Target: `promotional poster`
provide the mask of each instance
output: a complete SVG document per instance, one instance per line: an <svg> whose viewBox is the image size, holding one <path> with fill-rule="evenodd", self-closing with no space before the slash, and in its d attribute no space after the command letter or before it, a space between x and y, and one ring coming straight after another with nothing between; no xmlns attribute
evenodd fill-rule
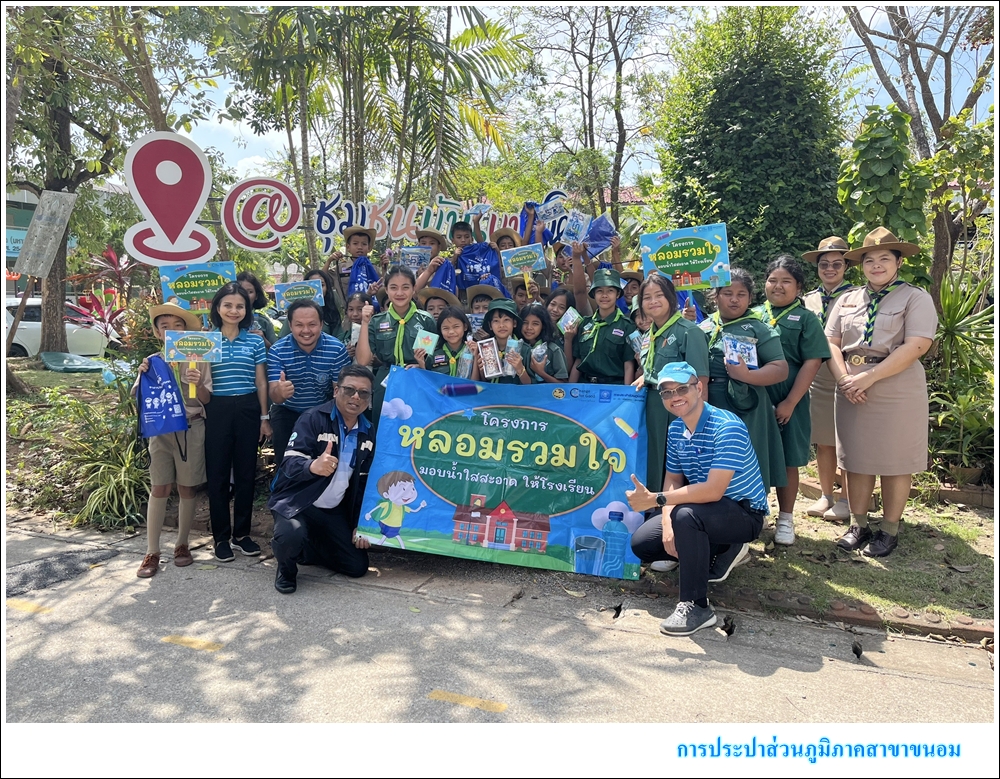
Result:
<svg viewBox="0 0 1000 779"><path fill-rule="evenodd" d="M731 284L726 223L718 223L668 231L657 234L645 234L640 237L640 244L644 272L655 270L670 278L677 290L701 289L724 287Z"/></svg>

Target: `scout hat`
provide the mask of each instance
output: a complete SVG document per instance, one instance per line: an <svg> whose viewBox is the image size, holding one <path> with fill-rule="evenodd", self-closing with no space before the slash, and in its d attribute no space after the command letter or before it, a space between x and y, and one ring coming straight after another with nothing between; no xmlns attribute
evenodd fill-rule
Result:
<svg viewBox="0 0 1000 779"><path fill-rule="evenodd" d="M846 252L843 258L853 261L860 261L868 251L876 249L884 249L898 252L904 257L909 257L920 253L920 248L915 244L901 241L887 229L882 226L872 231L865 237L862 247Z"/></svg>
<svg viewBox="0 0 1000 779"><path fill-rule="evenodd" d="M657 377L657 386L660 387L664 384L670 382L681 384L689 383L691 379L697 379L697 374L694 368L686 362L675 362L667 364L662 368Z"/></svg>
<svg viewBox="0 0 1000 779"><path fill-rule="evenodd" d="M150 307L149 312L150 321L155 328L155 321L157 317L165 315L172 315L181 318L185 323L185 330L194 331L200 331L204 328L202 318L196 315L174 303L169 302L164 304Z"/></svg>
<svg viewBox="0 0 1000 779"><path fill-rule="evenodd" d="M593 282L588 295L594 299L594 293L597 288L604 287L612 287L616 289L618 299L625 295L620 282L620 275L618 271L611 269L602 268L595 271Z"/></svg>
<svg viewBox="0 0 1000 779"><path fill-rule="evenodd" d="M417 230L416 235L418 240L423 237L430 237L434 239L438 242L438 248L439 252L443 251L450 246L448 239L442 234L436 231L428 229L424 229L420 230Z"/></svg>
<svg viewBox="0 0 1000 779"><path fill-rule="evenodd" d="M566 243L562 242L556 242L553 246L554 253L557 258L563 252L571 249L570 245Z"/></svg>
<svg viewBox="0 0 1000 779"><path fill-rule="evenodd" d="M513 318L519 327L522 321L517 309L516 305L513 300L503 299L496 299L490 302L487 312L484 317L483 324L484 328L490 323L495 313L500 312L508 314Z"/></svg>
<svg viewBox="0 0 1000 779"><path fill-rule="evenodd" d="M488 296L493 300L504 299L509 297L501 282L496 277L491 274L481 279L481 283L468 287L466 291L467 300L471 303L477 296L482 295Z"/></svg>
<svg viewBox="0 0 1000 779"><path fill-rule="evenodd" d="M630 309L630 317L634 320L636 314L640 313L640 310L638 300L638 294L633 296L629 307Z"/></svg>
<svg viewBox="0 0 1000 779"><path fill-rule="evenodd" d="M445 300L449 306L462 307L460 302L456 295L449 291L441 288L428 286L420 290L417 295L417 299L421 306L426 306L427 301L431 298L439 298Z"/></svg>
<svg viewBox="0 0 1000 779"><path fill-rule="evenodd" d="M636 281L641 284L644 280L644 274L640 271L623 271L619 273L622 280Z"/></svg>
<svg viewBox="0 0 1000 779"><path fill-rule="evenodd" d="M514 242L515 247L520 247L522 244L521 236L512 228L502 228L493 231L489 236L489 240L494 243L497 243L502 236L510 237Z"/></svg>
<svg viewBox="0 0 1000 779"><path fill-rule="evenodd" d="M845 253L849 251L849 246L845 240L837 236L831 236L821 240L817 250L804 253L802 259L810 263L816 264L820 256L828 252L838 252Z"/></svg>
<svg viewBox="0 0 1000 779"><path fill-rule="evenodd" d="M368 236L370 246L374 244L376 233L375 229L361 226L353 226L346 228L343 232L345 243L354 235L361 234Z"/></svg>

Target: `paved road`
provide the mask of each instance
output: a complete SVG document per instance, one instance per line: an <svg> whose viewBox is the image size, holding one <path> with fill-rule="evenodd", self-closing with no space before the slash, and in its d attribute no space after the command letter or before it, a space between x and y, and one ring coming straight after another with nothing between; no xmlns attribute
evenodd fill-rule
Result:
<svg viewBox="0 0 1000 779"><path fill-rule="evenodd" d="M622 592L605 580L583 583L542 572L417 555L373 553L373 572L358 582L303 567L298 594L283 597L273 589L273 562L240 557L234 564L217 564L204 549L195 550L196 564L183 570L166 563L155 578L140 581L134 574L144 550L144 537L118 541L83 531L55 535L31 532L16 524L7 531L7 567L72 551L114 548L120 553L72 578L7 599L6 710L8 722L746 722L991 722L995 687L987 655L981 648L870 634L860 636L865 652L859 663L849 651L853 634L831 628L738 613L736 633L728 640L717 631L704 631L689 640L660 637L657 624L674 604Z"/></svg>

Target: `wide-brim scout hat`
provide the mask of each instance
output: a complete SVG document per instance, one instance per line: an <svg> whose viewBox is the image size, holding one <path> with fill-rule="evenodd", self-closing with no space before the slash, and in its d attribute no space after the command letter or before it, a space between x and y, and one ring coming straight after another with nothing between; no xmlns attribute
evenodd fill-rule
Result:
<svg viewBox="0 0 1000 779"><path fill-rule="evenodd" d="M150 321L155 328L155 321L157 317L165 315L171 315L181 318L185 323L185 330L194 331L201 331L203 328L203 321L201 317L189 311L174 303L169 302L164 304L150 307L149 312Z"/></svg>
<svg viewBox="0 0 1000 779"><path fill-rule="evenodd" d="M595 290L602 287L611 287L615 289L619 298L623 296L624 292L620 282L622 278L617 270L602 268L595 272L593 281L588 295L593 298Z"/></svg>
<svg viewBox="0 0 1000 779"><path fill-rule="evenodd" d="M641 284L644 280L644 274L640 271L623 271L619 273L622 280L635 281Z"/></svg>
<svg viewBox="0 0 1000 779"><path fill-rule="evenodd" d="M368 237L370 246L374 244L376 233L375 229L361 226L354 226L344 229L343 236L346 243L353 235L362 234Z"/></svg>
<svg viewBox="0 0 1000 779"><path fill-rule="evenodd" d="M466 293L467 300L471 303L477 296L484 295L488 296L493 300L505 299L503 293L494 286L485 284L473 285L467 288Z"/></svg>
<svg viewBox="0 0 1000 779"><path fill-rule="evenodd" d="M438 242L439 252L442 252L450 246L448 239L442 234L436 231L428 229L423 229L421 230L417 230L416 235L418 240L423 237L430 237L434 239Z"/></svg>
<svg viewBox="0 0 1000 779"><path fill-rule="evenodd" d="M904 257L909 257L920 253L920 248L915 244L901 241L887 229L882 226L872 231L865 237L862 247L853 250L844 254L845 259L852 261L860 261L867 252L877 249L882 249L899 252Z"/></svg>
<svg viewBox="0 0 1000 779"><path fill-rule="evenodd" d="M565 251L571 248L569 244L562 242L556 242L553 246L554 253L556 257Z"/></svg>
<svg viewBox="0 0 1000 779"><path fill-rule="evenodd" d="M418 292L417 299L421 306L426 307L427 301L431 298L439 298L446 301L449 306L455 306L461 308L461 304L457 296L445 289L434 287L425 287Z"/></svg>
<svg viewBox="0 0 1000 779"><path fill-rule="evenodd" d="M829 252L837 252L844 253L848 252L850 248L846 241L838 236L830 236L820 241L817 250L804 253L801 258L807 262L814 264L818 263L818 258L822 255Z"/></svg>
<svg viewBox="0 0 1000 779"><path fill-rule="evenodd" d="M483 321L484 327L488 325L497 312L508 314L515 320L519 327L522 321L517 309L516 303L512 300L502 298L491 301Z"/></svg>
<svg viewBox="0 0 1000 779"><path fill-rule="evenodd" d="M502 228L494 231L490 234L489 239L492 243L497 243L502 236L510 237L514 242L515 247L520 247L522 244L521 236L512 228Z"/></svg>
<svg viewBox="0 0 1000 779"><path fill-rule="evenodd" d="M640 311L638 300L639 298L638 294L633 296L629 305L630 313L630 317L634 319L634 318Z"/></svg>

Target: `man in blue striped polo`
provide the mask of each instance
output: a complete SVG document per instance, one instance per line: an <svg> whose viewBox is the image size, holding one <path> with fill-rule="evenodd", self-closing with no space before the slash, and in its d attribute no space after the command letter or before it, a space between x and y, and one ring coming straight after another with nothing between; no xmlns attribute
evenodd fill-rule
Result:
<svg viewBox="0 0 1000 779"><path fill-rule="evenodd" d="M290 333L273 344L267 356L268 364L269 396L273 404L270 411L275 461L279 468L296 421L303 411L330 401L333 395L333 386L342 369L351 362L347 349L341 341L323 332L322 310L314 300L295 300L289 307L287 317Z"/></svg>
<svg viewBox="0 0 1000 779"><path fill-rule="evenodd" d="M725 581L732 569L749 555L749 543L758 537L769 508L758 462L745 425L735 414L715 407L701 400L701 384L694 369L686 361L666 364L658 375L658 389L666 409L677 417L668 428L665 477L662 492L652 493L632 474L636 489L625 493L633 510L642 511L659 507L662 513L646 521L632 536L632 550L641 561L674 560L679 561L679 602L673 614L661 623L660 629L665 635L685 636L716 624L717 618L707 599L708 583Z"/></svg>

